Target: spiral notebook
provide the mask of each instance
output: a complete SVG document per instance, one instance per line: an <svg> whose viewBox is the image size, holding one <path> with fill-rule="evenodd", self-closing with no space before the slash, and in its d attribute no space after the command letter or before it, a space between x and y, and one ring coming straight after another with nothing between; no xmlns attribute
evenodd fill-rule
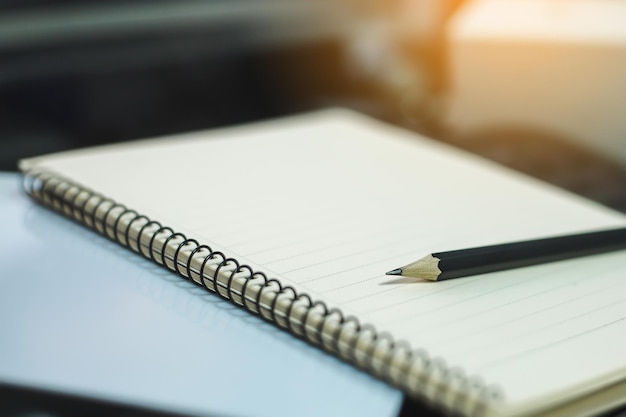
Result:
<svg viewBox="0 0 626 417"><path fill-rule="evenodd" d="M625 216L467 153L346 110L328 110L273 121L50 155L21 161L27 192L36 200L194 282L287 331L441 409L468 416L541 415L586 415L612 408L626 399L626 252L620 252L436 283L387 276L383 273L431 252L626 225Z"/></svg>

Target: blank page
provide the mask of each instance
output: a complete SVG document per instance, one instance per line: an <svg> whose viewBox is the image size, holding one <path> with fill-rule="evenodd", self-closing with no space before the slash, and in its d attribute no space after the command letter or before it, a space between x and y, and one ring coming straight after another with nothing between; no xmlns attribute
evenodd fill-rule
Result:
<svg viewBox="0 0 626 417"><path fill-rule="evenodd" d="M23 167L44 166L89 187L198 240L214 246L254 268L361 319L445 361L502 388L509 411L523 412L525 406L541 406L592 390L626 376L626 296L626 252L621 252L436 283L387 276L383 273L433 252L626 225L624 216L566 192L442 144L346 111L334 110L265 123L69 153L26 161Z"/></svg>

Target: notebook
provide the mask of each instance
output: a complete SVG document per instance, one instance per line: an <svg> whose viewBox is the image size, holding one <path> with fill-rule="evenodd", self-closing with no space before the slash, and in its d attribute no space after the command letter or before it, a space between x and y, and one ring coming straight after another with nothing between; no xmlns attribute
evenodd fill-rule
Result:
<svg viewBox="0 0 626 417"><path fill-rule="evenodd" d="M435 283L388 276L384 273L433 252L626 225L626 216L443 144L345 110L332 109L267 122L50 155L21 161L26 190L33 198L226 299L417 398L443 410L469 416L540 415L587 415L611 408L626 400L626 280L626 255L625 251Z"/></svg>

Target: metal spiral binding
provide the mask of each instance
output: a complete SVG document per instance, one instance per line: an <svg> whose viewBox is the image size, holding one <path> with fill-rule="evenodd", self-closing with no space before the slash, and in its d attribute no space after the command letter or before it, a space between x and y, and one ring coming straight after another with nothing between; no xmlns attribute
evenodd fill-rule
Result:
<svg viewBox="0 0 626 417"><path fill-rule="evenodd" d="M411 395L445 412L462 415L479 416L485 415L488 405L502 398L499 389L485 385L480 379L467 376L462 369L449 368L443 361L431 358L427 352L421 349L414 350L406 341L396 341L390 334L378 332L374 326L360 323L359 319L345 315L336 308L329 309L323 301L313 301L310 296L280 282L218 251L143 215L83 186L47 171L29 171L24 174L24 190L37 201L107 237L193 282L305 340L349 361L356 366L396 386ZM236 276L244 281L239 289L233 288ZM135 237L131 236L132 228L138 228ZM305 312L299 317L295 313L298 309ZM377 354L384 357L376 363ZM173 249L173 255L168 255L168 248ZM192 263L200 264L199 268L193 268ZM280 314L279 305L282 301L283 310ZM326 328L335 326L329 334ZM340 345L347 336L349 342ZM263 302L264 298L271 300L268 304ZM362 345L367 346L359 355Z"/></svg>

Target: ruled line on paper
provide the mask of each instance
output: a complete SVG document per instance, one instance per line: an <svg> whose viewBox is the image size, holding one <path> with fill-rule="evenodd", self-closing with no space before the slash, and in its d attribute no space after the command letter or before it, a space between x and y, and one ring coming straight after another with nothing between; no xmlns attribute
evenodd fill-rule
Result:
<svg viewBox="0 0 626 417"><path fill-rule="evenodd" d="M392 307L402 304L410 303L420 299L428 297L434 294L452 290L453 288L458 287L469 284L468 280L464 281L460 281L460 279L458 283L457 281L454 285L445 286L447 287L441 289L422 294L418 296L403 300L399 302L393 303L393 305L386 305L382 307L372 310L365 311L364 313L369 314L378 312L386 309ZM352 303L356 301L369 298L385 292L398 289L396 288L391 288L388 290L382 290L372 294L369 294L354 298L350 299L347 303Z"/></svg>
<svg viewBox="0 0 626 417"><path fill-rule="evenodd" d="M478 317L486 314L490 315L497 314L497 310L502 308L511 306L513 304L533 299L539 295L557 291L568 284L564 284L551 288L550 290L527 294L513 301L507 300L498 305L469 314L466 312L459 318L450 321L438 322L421 327L420 331L428 332L429 330L439 328L443 326L448 326L457 325L460 323L474 320ZM483 329L478 330L472 329L471 333L474 337L477 333ZM533 313L526 314L526 318L529 315L535 314L535 310ZM455 339L462 334L456 334L454 338ZM497 325L489 327L493 329L498 326ZM478 298L479 296L472 297L472 299ZM442 311L439 308L437 312ZM441 307L446 308L447 306Z"/></svg>
<svg viewBox="0 0 626 417"><path fill-rule="evenodd" d="M600 330L622 323L626 320L626 315L617 319L602 324L598 326L573 335L571 336L562 338L540 346L497 359L491 362L488 362L481 365L482 369L488 369L489 367L493 367L506 361L509 361L517 357L525 356L531 353L550 348L559 344L565 343Z"/></svg>
<svg viewBox="0 0 626 417"><path fill-rule="evenodd" d="M295 245L306 243L316 239L322 238L326 238L329 234L325 231L322 232L309 234L304 236L301 234L299 239L291 241L283 241L277 246L269 246L271 247L264 246L263 248L251 252L247 252L247 256L253 256L261 253L268 252L273 253L279 250L291 247ZM291 256L278 259L274 261L270 261L270 263L273 262L291 258ZM347 225L342 224L339 230L343 229ZM335 226L331 229L336 231L338 230ZM283 253L282 251L279 253Z"/></svg>
<svg viewBox="0 0 626 417"><path fill-rule="evenodd" d="M342 239L348 234L337 234L338 239L332 237L329 239L328 235L324 235L318 236L337 243L319 247L317 246L304 252L300 252L264 263L263 265L270 265L281 261L290 260L296 257L313 254L319 252L344 246L354 245L355 238L363 239L370 238L374 241L383 234L388 234L406 227L403 225L396 225L389 228L379 229L374 233L370 233L372 229L368 229L368 233L356 236L352 234L349 239ZM318 264L320 264L343 258L346 256L380 248L382 246L373 246L358 252L347 253L345 252L337 252L342 254L336 258L326 259ZM291 246L295 243L305 243L310 242L312 236L309 235L309 238L302 239L301 241L283 244L282 247L286 247ZM296 269L288 271L283 271L283 273L288 273L300 269L315 265L316 264L306 264ZM395 241L390 244L385 244L384 246L396 245L399 243ZM414 236L411 240L415 240Z"/></svg>
<svg viewBox="0 0 626 417"><path fill-rule="evenodd" d="M341 246L347 246L344 251L334 251L336 255L332 257L324 257L322 261L312 263L296 263L297 267L289 270L278 270L280 274L289 276L291 273L302 271L312 267L327 265L346 258L346 264L353 262L353 266L346 269L338 269L330 267L320 275L313 275L311 278L300 279L298 281L301 285L343 274L344 273L377 264L390 265L392 261L399 262L399 260L407 258L407 256L420 252L414 248L406 250L408 243L417 241L415 235L405 232L400 238L385 243L383 239L376 240L374 239L371 241L378 244L365 245L359 240L351 239L341 244ZM352 256L362 255L372 251L372 257L375 260L371 262L354 262L347 259ZM443 241L443 238L423 238L422 247L427 243L430 247L440 244ZM389 230L401 230L407 228L402 219ZM311 250L311 254L329 249L327 246L317 247ZM286 258L284 260L291 260L300 256L298 254ZM430 232L426 227L422 235L428 236ZM382 266L380 271L380 276L383 276L386 271ZM382 253L392 253L391 256L381 256ZM359 248L357 251L349 251L352 247ZM433 236L437 236L436 233L432 233ZM378 241L383 240L382 243L377 243ZM333 288L329 289L327 291L333 290Z"/></svg>
<svg viewBox="0 0 626 417"><path fill-rule="evenodd" d="M327 264L339 260L348 258L353 256L366 254L371 252L375 255L381 254L381 247L398 246L398 242L394 242L390 244L383 244L364 247L356 251L339 252L337 256L331 257L315 263L308 263L287 271L281 271L282 274L286 274L307 269L316 266ZM372 256L372 258L377 258L374 263L381 263L403 256L415 253L415 250L404 252L389 258L382 258L382 259ZM363 265L354 265L358 267L370 265L371 264L365 264ZM346 243L350 245L354 245L353 241ZM329 248L323 248L319 250L325 250ZM311 251L314 253L318 251ZM385 273L382 271L381 275ZM322 277L316 277L317 279Z"/></svg>
<svg viewBox="0 0 626 417"><path fill-rule="evenodd" d="M277 228L275 223L271 222L262 225L256 224L252 227L247 225L236 233L244 235L240 240L229 243L229 246L235 247L262 242L267 239L269 234L274 238L283 235L289 236L294 233L294 227L302 226L304 218L312 219L307 222L307 229L315 225L319 226L325 226L330 229L332 225L338 223L332 220L333 218L338 219L343 218L342 213L338 213L334 210L326 212L318 209L315 216L310 216L302 215L289 219L283 219L283 228ZM237 224L245 224L241 218L236 217L233 222ZM291 228L284 228L285 224L289 223L295 219ZM222 239L233 237L228 233L221 235ZM328 216L326 217L320 215L320 212ZM333 206L328 209L333 209ZM265 233L258 233L262 231Z"/></svg>
<svg viewBox="0 0 626 417"><path fill-rule="evenodd" d="M567 318L539 327L534 326L529 330L524 332L518 328L510 328L507 336L495 341L493 337L481 340L477 339L483 343L465 344L463 350L463 354L483 354L488 357L488 362L496 362L501 357L509 357L518 356L525 352L551 343L556 340L578 334L580 330L589 329L588 323L583 319L587 318L595 313L612 312L612 307L622 305L626 306L626 300L617 300L608 304L604 304L596 308L585 310L581 313L572 315L568 310ZM559 336L557 329L563 330L564 326L575 322L576 328L571 331L565 336ZM448 354L458 350L453 347L446 349ZM534 338L534 336L542 334L540 339ZM622 313L626 316L626 310ZM601 323L606 322L602 318Z"/></svg>
<svg viewBox="0 0 626 417"><path fill-rule="evenodd" d="M490 297L499 292L508 290L515 287L526 287L529 282L545 279L542 275L535 274L533 278L527 278L523 281L519 280L512 280L508 285L504 285L500 287L493 287L486 291L480 292L471 296L461 299L453 303L442 305L437 308L437 314L441 314L442 311L451 309L455 310L462 304L473 301L479 298ZM397 318L392 321L395 323L400 323L412 320L419 315L423 315L424 311L419 311L410 316L406 316L398 320ZM387 307L378 309L375 311L380 311L395 307L392 305ZM492 277L487 278L488 279L498 280L498 278ZM505 282L501 278L499 282ZM454 288L459 286L449 287ZM467 283L471 285L471 282Z"/></svg>
<svg viewBox="0 0 626 417"><path fill-rule="evenodd" d="M338 286L333 288L329 290L326 290L325 293L329 294L335 291L343 290L344 289L354 286L359 285L365 282L374 280L375 279L380 279L382 275L378 274L377 275L373 275L363 279L351 281L351 282L344 285ZM404 284L392 284L398 286L402 285ZM374 295L376 294L378 293L374 293Z"/></svg>
<svg viewBox="0 0 626 417"><path fill-rule="evenodd" d="M380 259L369 263L356 265L346 269L340 270L335 271L331 273L306 280L299 281L300 284L306 284L323 279L343 274L347 272L357 270L370 265L374 265L380 263Z"/></svg>
<svg viewBox="0 0 626 417"><path fill-rule="evenodd" d="M354 242L353 238L347 239L342 239L345 235L339 235L338 239L326 236L324 237L326 241L336 242L334 243L325 245L322 247L317 246L313 248L310 248L303 252L292 253L288 256L272 260L268 262L264 263L264 265L269 265L283 261L292 260L296 258L321 252L331 249L335 249L339 256L335 258L326 258L317 264L304 264L293 270L287 271L283 271L283 273L291 272L327 262L343 258L347 255L360 253L366 251L372 250L376 247L369 247L353 253L342 252L336 249L345 246L353 246ZM375 237L377 234L365 234L358 237L363 238ZM311 240L303 240L302 243L307 243ZM381 231L385 232L386 230Z"/></svg>
<svg viewBox="0 0 626 417"><path fill-rule="evenodd" d="M503 326L510 326L515 322L528 319L567 304L573 303L591 296L596 296L608 291L617 291L622 289L626 285L621 278L616 278L617 284L600 288L593 291L588 290L581 294L575 297L568 296L565 300L555 303L555 298L564 293L563 289L573 284L570 282L564 282L557 286L550 288L550 290L540 293L533 293L525 296L514 301L499 305L495 307L481 310L473 314L465 314L461 317L453 321L449 321L441 323L437 323L437 326L449 327L460 323L475 320L477 316L488 315L489 318L503 316L497 314L497 310L508 308L529 300L537 300L537 295L544 295L554 292L558 292L555 294L550 294L550 304L544 307L538 309L535 305L532 311L525 310L518 312L518 316L512 316L510 320L494 322L485 320L485 322L492 324L486 327L470 328L467 332L456 333L443 338L439 337L436 341L445 344L461 337L465 334L470 334L475 337L487 331L491 331ZM598 286L598 281L589 284L590 290ZM428 328L422 328L421 331L428 331Z"/></svg>
<svg viewBox="0 0 626 417"><path fill-rule="evenodd" d="M514 327L516 322L518 322L529 319L530 317L545 313L551 310L585 297L585 296L570 299L552 306L548 306L513 318L502 322L498 322L486 327L480 327L476 329L471 328L465 330L467 332L458 332L453 336L449 334L443 337L436 338L432 341L438 344L445 345L454 341L461 337L467 336L471 335L474 339L479 339L481 334L486 332L497 331L498 328L509 327ZM496 347L490 343L484 343L482 344L474 344L473 350L482 350L489 346ZM605 291L610 291L615 289L616 286L621 288L621 284L604 290ZM588 295L596 294L600 291L596 292L588 293ZM465 347L465 352L473 347ZM466 321L465 316L459 321ZM428 331L426 330L419 329L422 331ZM459 323L456 321L455 325ZM469 317L471 320L472 316Z"/></svg>

